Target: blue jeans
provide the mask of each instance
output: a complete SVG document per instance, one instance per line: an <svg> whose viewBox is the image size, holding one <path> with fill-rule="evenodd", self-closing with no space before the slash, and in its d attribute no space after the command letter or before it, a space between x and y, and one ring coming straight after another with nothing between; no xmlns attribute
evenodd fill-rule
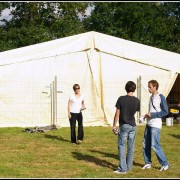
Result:
<svg viewBox="0 0 180 180"><path fill-rule="evenodd" d="M135 139L136 131L136 126L132 126L128 124L123 124L125 125L120 126L120 129L118 135L118 149L120 161L120 166L121 170L126 172L132 169L133 162L134 150ZM126 142L127 144L127 156L126 153Z"/></svg>
<svg viewBox="0 0 180 180"><path fill-rule="evenodd" d="M160 164L163 166L167 165L168 163L165 155L161 147L160 142L160 129L158 128L153 127L149 127L147 124L145 130L144 135L143 148L143 152L145 164L150 164L152 163L151 158L151 146L154 151Z"/></svg>

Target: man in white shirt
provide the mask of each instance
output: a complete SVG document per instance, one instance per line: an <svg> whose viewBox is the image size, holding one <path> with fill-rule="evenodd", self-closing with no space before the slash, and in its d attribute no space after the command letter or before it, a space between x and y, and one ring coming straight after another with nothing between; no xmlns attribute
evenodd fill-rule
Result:
<svg viewBox="0 0 180 180"><path fill-rule="evenodd" d="M169 169L170 165L167 160L165 155L160 144L160 131L162 127L162 117L166 116L169 112L165 97L161 94L158 93L158 90L159 84L156 80L152 80L148 82L148 89L151 94L152 94L150 98L149 105L149 113L145 114L145 118L147 118L147 122L144 134L143 148L143 152L145 164L142 169L147 169L151 168L151 162L152 164L151 157L151 148L153 149L156 155L159 162L162 166L159 171L165 171Z"/></svg>

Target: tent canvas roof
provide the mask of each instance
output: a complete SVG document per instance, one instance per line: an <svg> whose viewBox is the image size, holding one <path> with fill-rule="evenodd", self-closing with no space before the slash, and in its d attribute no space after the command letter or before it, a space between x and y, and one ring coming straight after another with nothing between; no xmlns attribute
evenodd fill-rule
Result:
<svg viewBox="0 0 180 180"><path fill-rule="evenodd" d="M28 61L35 60L41 58L45 58L53 56L61 55L79 52L84 51L90 49L96 49L104 53L123 58L127 60L133 61L166 70L180 73L180 54L149 46L127 40L100 33L92 31L88 32L71 36L33 45L15 49L3 52L0 53L0 64L1 66L24 61Z"/></svg>

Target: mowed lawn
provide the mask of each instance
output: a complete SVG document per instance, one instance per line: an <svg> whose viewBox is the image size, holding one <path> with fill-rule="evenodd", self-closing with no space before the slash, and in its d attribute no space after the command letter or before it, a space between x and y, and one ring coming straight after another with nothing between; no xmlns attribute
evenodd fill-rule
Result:
<svg viewBox="0 0 180 180"><path fill-rule="evenodd" d="M117 136L112 133L111 127L84 127L85 138L83 143L79 145L73 144L70 143L70 128L66 127L42 133L32 133L22 132L23 128L0 128L0 178L180 178L180 170L179 172L180 164L180 124L174 123L174 126L166 126L164 123L161 132L161 144L169 162L172 166L168 171L160 172L159 169L161 166L152 150L152 169L143 170L140 168L144 165L142 147L143 135L145 126L137 126L137 132L135 146L135 152L133 166L133 170L125 174L116 174L113 172L119 164L117 142Z"/></svg>

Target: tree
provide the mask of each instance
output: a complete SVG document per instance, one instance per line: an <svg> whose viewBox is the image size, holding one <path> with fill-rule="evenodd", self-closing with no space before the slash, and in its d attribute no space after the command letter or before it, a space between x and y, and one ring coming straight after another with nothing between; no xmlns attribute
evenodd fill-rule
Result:
<svg viewBox="0 0 180 180"><path fill-rule="evenodd" d="M0 31L3 35L6 34L1 40L0 47L0 51L12 49L39 43L47 41L80 33L84 32L83 26L81 21L79 17L79 13L84 13L89 3L81 3L73 2L75 3L61 2L10 2L8 5L14 9L10 12L13 16L10 22L6 21L4 25L0 27Z"/></svg>
<svg viewBox="0 0 180 180"><path fill-rule="evenodd" d="M4 20L2 21L6 24L0 25L0 36L1 40L0 45L0 51L3 51L39 43L59 38L77 34L89 31L95 31L107 34L121 38L163 49L175 52L180 53L180 2L2 2L0 5L0 12L2 12L6 7L13 8L11 13L13 17L10 21ZM85 12L88 6L93 6L92 14L89 17L85 16Z"/></svg>
<svg viewBox="0 0 180 180"><path fill-rule="evenodd" d="M180 18L179 20L180 12L180 3L176 2L163 2L165 3L159 2L106 2L93 2L94 9L92 12L90 17L84 19L84 26L87 31L92 31L92 30L118 37L133 41L155 47L172 51L179 53L180 51L180 44L179 40L180 34Z"/></svg>

